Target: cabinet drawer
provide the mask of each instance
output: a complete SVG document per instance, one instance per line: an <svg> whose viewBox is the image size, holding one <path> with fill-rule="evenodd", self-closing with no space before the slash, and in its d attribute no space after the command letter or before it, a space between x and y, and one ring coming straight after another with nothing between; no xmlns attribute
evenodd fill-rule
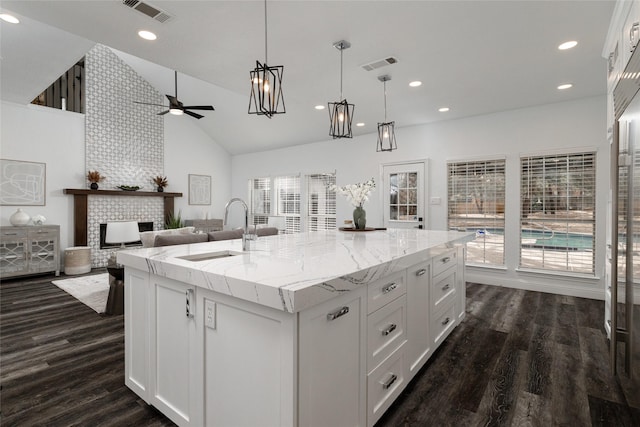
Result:
<svg viewBox="0 0 640 427"><path fill-rule="evenodd" d="M436 347L444 340L453 329L456 323L455 304L451 302L450 306L446 307L440 315L436 315L432 323L433 339Z"/></svg>
<svg viewBox="0 0 640 427"><path fill-rule="evenodd" d="M447 271L434 278L431 288L431 306L435 313L439 313L441 308L447 305L455 300L456 292L456 281L457 273L455 269Z"/></svg>
<svg viewBox="0 0 640 427"><path fill-rule="evenodd" d="M406 295L400 297L368 316L367 338L368 346L368 353L367 360L368 372L370 372L399 347L406 339Z"/></svg>
<svg viewBox="0 0 640 427"><path fill-rule="evenodd" d="M372 313L400 296L406 294L406 282L405 271L399 271L401 272L394 273L368 285L367 289L368 295L368 314Z"/></svg>
<svg viewBox="0 0 640 427"><path fill-rule="evenodd" d="M367 425L372 426L388 408L402 391L405 386L406 377L404 345L397 350L367 377L367 409Z"/></svg>
<svg viewBox="0 0 640 427"><path fill-rule="evenodd" d="M0 231L0 237L3 241L7 241L25 238L27 237L27 233L25 229L19 230L14 230L9 229L5 230Z"/></svg>
<svg viewBox="0 0 640 427"><path fill-rule="evenodd" d="M457 265L457 253L455 249L451 250L443 253L433 258L432 262L433 264L432 270L433 274L433 277L435 277L449 269Z"/></svg>
<svg viewBox="0 0 640 427"><path fill-rule="evenodd" d="M58 230L47 229L36 228L29 230L29 238L35 240L46 239L50 239L57 238L58 234Z"/></svg>

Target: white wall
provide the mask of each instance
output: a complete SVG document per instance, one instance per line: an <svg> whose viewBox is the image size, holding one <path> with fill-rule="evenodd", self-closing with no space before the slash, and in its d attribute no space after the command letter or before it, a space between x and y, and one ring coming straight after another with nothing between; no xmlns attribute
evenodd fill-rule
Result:
<svg viewBox="0 0 640 427"><path fill-rule="evenodd" d="M21 207L31 215L42 214L47 218L46 224L60 224L61 240L61 251L73 245L73 197L63 194L63 188L86 188L84 115L45 107L2 102L0 113L0 158L46 163L46 206ZM183 197L174 199L176 211L181 210L183 219L201 218L208 213L210 218L222 218L224 205L229 198L230 190L229 184L231 156L197 127L188 116L178 117L166 117L165 122L165 174L170 182L166 191L183 193ZM187 177L189 173L212 175L212 206L188 206L188 182ZM0 225L9 226L9 216L19 207L15 206L0 206Z"/></svg>
<svg viewBox="0 0 640 427"><path fill-rule="evenodd" d="M377 153L375 133L348 140L333 140L291 148L236 156L233 159L231 196L247 199L247 180L254 177L271 176L295 172L327 172L336 170L338 185L361 182L373 176L380 183L380 164L428 158L428 197L441 197L442 205L427 205L427 227L433 229L446 229L447 195L446 161L483 158L494 156L506 158L507 175L506 232L507 257L505 270L468 268L466 280L597 298L603 298L603 288L605 215L609 177L609 147L606 141L606 100L603 96L572 101L405 128L396 129L398 150L390 153ZM597 150L597 178L596 237L601 244L596 253L596 279L567 277L560 275L545 275L517 272L519 236L519 159L522 154L544 153L578 149ZM382 225L382 206L380 190L378 188L366 206L368 225ZM351 217L352 209L342 197L338 197L337 224Z"/></svg>
<svg viewBox="0 0 640 427"><path fill-rule="evenodd" d="M175 198L175 213L180 212L183 219L223 218L225 204L230 198L231 155L216 143L194 123L195 119L185 115L177 117L166 117L164 127L165 149L164 153L165 171L169 184L165 191L183 193L183 198ZM212 183L211 205L188 205L188 174L210 175Z"/></svg>
<svg viewBox="0 0 640 427"><path fill-rule="evenodd" d="M85 150L84 115L35 105L21 105L2 101L0 115L0 157L7 159L29 161L46 163L46 206L27 206L21 208L30 215L43 214L46 218L46 224L60 224L60 249L73 246L73 197L63 194L63 188L84 188L86 171L84 170ZM5 226L10 225L9 218L18 206L0 206L0 225Z"/></svg>

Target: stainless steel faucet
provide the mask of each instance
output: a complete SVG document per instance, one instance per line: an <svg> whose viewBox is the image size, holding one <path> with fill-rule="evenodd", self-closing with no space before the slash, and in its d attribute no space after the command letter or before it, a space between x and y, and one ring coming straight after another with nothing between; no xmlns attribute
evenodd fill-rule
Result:
<svg viewBox="0 0 640 427"><path fill-rule="evenodd" d="M242 237L242 250L245 251L249 250L248 247L248 240L255 240L257 234L249 233L248 218L249 214L249 210L247 205L242 199L238 198L233 198L229 200L225 206L225 211L224 215L223 226L227 226L228 215L230 206L236 202L241 203L244 209L245 214L244 229Z"/></svg>

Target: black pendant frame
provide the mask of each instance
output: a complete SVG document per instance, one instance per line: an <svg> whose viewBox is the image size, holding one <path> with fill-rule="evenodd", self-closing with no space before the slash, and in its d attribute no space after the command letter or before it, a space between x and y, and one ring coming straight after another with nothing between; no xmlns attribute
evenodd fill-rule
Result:
<svg viewBox="0 0 640 427"><path fill-rule="evenodd" d="M393 122L378 123L378 133L377 152L389 152L397 149L395 134L395 121L391 121Z"/></svg>
<svg viewBox="0 0 640 427"><path fill-rule="evenodd" d="M249 106L248 111L249 114L265 115L269 118L276 114L282 114L286 113L286 109L282 92L281 85L284 68L282 65L269 67L266 63L262 64L256 60L256 67L250 73L251 89Z"/></svg>
<svg viewBox="0 0 640 427"><path fill-rule="evenodd" d="M355 107L354 104L349 104L347 100L345 99L339 102L332 102L328 103L329 114L330 118L330 135L333 139L346 138L352 138L352 127L353 115ZM342 113L342 121L340 119Z"/></svg>

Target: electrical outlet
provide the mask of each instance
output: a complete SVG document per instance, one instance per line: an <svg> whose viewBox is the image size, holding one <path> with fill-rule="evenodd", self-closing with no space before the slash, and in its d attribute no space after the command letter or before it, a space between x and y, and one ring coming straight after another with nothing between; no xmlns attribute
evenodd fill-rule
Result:
<svg viewBox="0 0 640 427"><path fill-rule="evenodd" d="M205 318L205 326L211 329L216 329L216 303L212 301L205 299L205 308L204 312Z"/></svg>

